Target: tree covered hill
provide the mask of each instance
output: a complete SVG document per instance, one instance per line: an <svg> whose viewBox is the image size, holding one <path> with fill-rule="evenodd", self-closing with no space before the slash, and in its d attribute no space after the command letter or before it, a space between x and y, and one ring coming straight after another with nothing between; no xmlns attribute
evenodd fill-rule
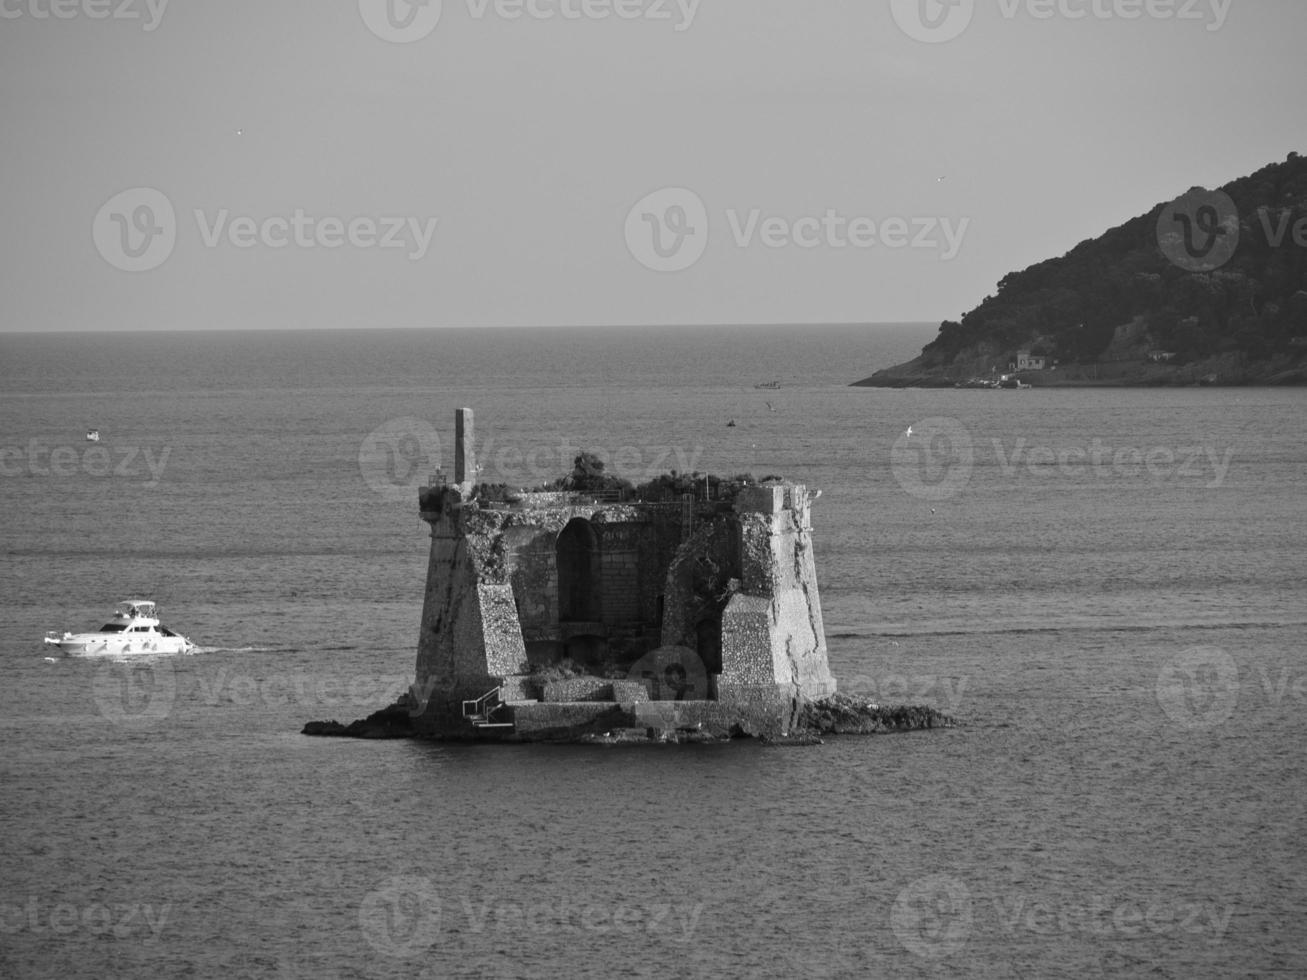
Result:
<svg viewBox="0 0 1307 980"><path fill-rule="evenodd" d="M1053 259L1007 275L992 295L958 321L944 321L937 336L914 361L882 371L858 385L946 384L1009 369L1019 349L1046 358L1048 368L1028 380L1050 384L1109 379L1119 383L1179 383L1200 379L1225 383L1307 383L1307 158L1296 154L1213 192L1197 188Z"/></svg>

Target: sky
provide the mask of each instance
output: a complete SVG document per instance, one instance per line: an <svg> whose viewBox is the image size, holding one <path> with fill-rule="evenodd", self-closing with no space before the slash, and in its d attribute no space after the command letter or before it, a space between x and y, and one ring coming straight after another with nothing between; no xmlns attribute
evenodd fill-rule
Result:
<svg viewBox="0 0 1307 980"><path fill-rule="evenodd" d="M1059 254L1197 185L1215 187L1307 148L1302 42L1307 36L1307 3L1297 0L425 0L0 0L0 313L0 331L229 329L887 322L951 320L977 305L1007 273Z"/></svg>

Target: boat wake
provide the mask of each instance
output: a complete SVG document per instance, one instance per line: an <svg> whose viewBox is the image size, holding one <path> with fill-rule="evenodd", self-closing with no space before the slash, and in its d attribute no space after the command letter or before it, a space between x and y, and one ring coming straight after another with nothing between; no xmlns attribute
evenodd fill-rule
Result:
<svg viewBox="0 0 1307 980"><path fill-rule="evenodd" d="M192 656L198 651L194 648L184 651L148 651L131 653L118 650L111 650L67 653L58 657L43 657L45 662L50 663L86 661L137 664L143 664Z"/></svg>
<svg viewBox="0 0 1307 980"><path fill-rule="evenodd" d="M281 653L294 652L295 648L250 646L238 647L212 646L197 646L192 652L196 654L257 653Z"/></svg>

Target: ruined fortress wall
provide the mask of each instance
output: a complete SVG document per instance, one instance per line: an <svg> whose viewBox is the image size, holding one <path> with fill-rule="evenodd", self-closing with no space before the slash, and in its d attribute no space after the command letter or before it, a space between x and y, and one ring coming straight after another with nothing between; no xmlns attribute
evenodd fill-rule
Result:
<svg viewBox="0 0 1307 980"><path fill-rule="evenodd" d="M811 497L803 486L779 484L745 487L733 503L599 503L576 494L527 494L506 507L472 500L471 476L457 484L424 488L420 495L422 515L431 527L431 546L413 693L424 708L418 729L465 738L474 733L462 707L502 685L506 702L536 702L527 654L539 662L553 662L564 649L577 649L581 657L645 657L649 647L695 649L719 674L714 692L704 675L703 692L689 700L683 686L670 688L682 699L676 711L699 711L695 724L710 722L728 732L733 724L755 733L788 731L802 702L835 693L828 665L810 529ZM471 443L471 412L462 412L456 473L476 473L467 451ZM524 706L509 705L515 717L535 718ZM616 702L619 684L604 683ZM544 704L541 725L554 725Z"/></svg>
<svg viewBox="0 0 1307 980"><path fill-rule="evenodd" d="M555 623L558 604L558 573L555 534L536 527L517 527L505 531L506 575L511 587L525 641L538 641L549 637Z"/></svg>
<svg viewBox="0 0 1307 980"><path fill-rule="evenodd" d="M479 697L504 679L529 673L526 641L553 641L559 636L557 543L560 532L577 516L590 521L598 538L602 620L607 626L641 622L648 604L665 595L664 615L656 642L699 649L701 622L721 623L719 696L742 704L759 699L819 698L835 692L828 666L809 525L809 498L804 487L778 485L746 489L733 511L702 522L684 547L647 513L631 507L572 506L508 513L467 508L451 497L444 512L432 524L432 543L417 669L417 688L436 693L450 705ZM655 562L675 547L676 555L665 572Z"/></svg>
<svg viewBox="0 0 1307 980"><path fill-rule="evenodd" d="M739 579L739 537L734 519L720 519L709 523L703 523L671 561L666 575L664 612L661 627L662 645L698 649L698 624L705 619L716 621L720 616L732 579Z"/></svg>
<svg viewBox="0 0 1307 980"><path fill-rule="evenodd" d="M815 699L835 693L835 682L829 670L810 529L810 499L804 486L777 485L745 489L737 503L740 522L742 593L732 597L723 615L723 671L720 688L723 697L740 697L764 684L774 685L782 696Z"/></svg>
<svg viewBox="0 0 1307 980"><path fill-rule="evenodd" d="M604 623L612 625L637 622L641 619L642 607L640 585L641 558L640 539L647 526L626 524L616 525L603 524L596 526L600 547L602 591L602 618Z"/></svg>
<svg viewBox="0 0 1307 980"><path fill-rule="evenodd" d="M479 612L479 627L485 652L485 669L487 674L494 678L525 673L528 669L524 639L515 606L512 586L508 584L483 584L477 585L477 605Z"/></svg>
<svg viewBox="0 0 1307 980"><path fill-rule="evenodd" d="M429 703L431 712L461 716L461 700L478 698L494 685L487 668L486 644L479 577L464 537L447 512L433 523L426 592L424 600L415 675L414 694L420 703Z"/></svg>

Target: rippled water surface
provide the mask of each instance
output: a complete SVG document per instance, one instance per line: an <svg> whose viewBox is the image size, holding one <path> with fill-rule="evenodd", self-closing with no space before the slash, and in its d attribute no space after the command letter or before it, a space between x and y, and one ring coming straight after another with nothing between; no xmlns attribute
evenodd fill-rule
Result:
<svg viewBox="0 0 1307 980"><path fill-rule="evenodd" d="M1301 975L1307 968L1306 774L1307 393L1290 390L875 391L843 386L918 349L921 330L604 331L32 337L0 338L1 661L0 974L17 977L522 977L925 976L1010 977ZM956 729L780 750L749 743L681 748L478 747L307 739L297 733L306 719L359 717L392 698L411 678L428 542L415 508L414 468L449 467L453 409L473 405L488 478L523 484L553 477L574 447L596 448L636 479L670 468L783 474L821 488L814 533L832 667L844 690L936 705L964 722ZM47 660L39 639L46 629L91 626L128 595L152 596L202 651L129 669L91 661ZM445 445L395 443L389 460L372 451L406 418L428 423ZM105 434L97 456L82 436L93 425Z"/></svg>

